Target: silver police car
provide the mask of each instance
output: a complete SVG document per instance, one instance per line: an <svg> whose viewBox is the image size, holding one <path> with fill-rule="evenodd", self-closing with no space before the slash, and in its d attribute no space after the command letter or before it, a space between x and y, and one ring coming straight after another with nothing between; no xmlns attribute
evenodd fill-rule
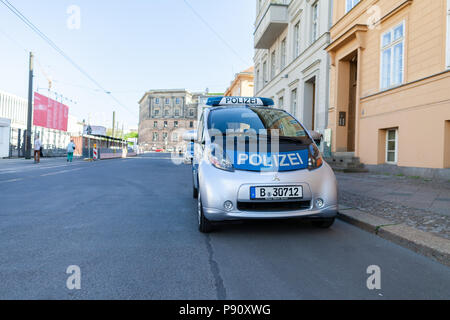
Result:
<svg viewBox="0 0 450 320"><path fill-rule="evenodd" d="M283 110L273 108L273 100L264 98L221 97L209 99L207 103L209 107L203 111L195 140L195 151L193 167L193 196L198 199L198 223L200 232L210 233L216 223L230 220L260 219L309 218L319 227L327 228L332 225L338 212L337 185L335 175L327 163L323 161L321 153L311 135L300 122Z"/></svg>

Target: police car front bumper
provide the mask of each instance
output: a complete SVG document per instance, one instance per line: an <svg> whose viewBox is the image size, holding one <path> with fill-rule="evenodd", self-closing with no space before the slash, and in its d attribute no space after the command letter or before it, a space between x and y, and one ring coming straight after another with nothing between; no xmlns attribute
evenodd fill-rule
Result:
<svg viewBox="0 0 450 320"><path fill-rule="evenodd" d="M333 218L338 214L337 185L335 176L331 168L325 162L320 168L310 171L306 169L294 171L274 173L264 173L245 171L228 172L218 169L207 163L202 163L199 178L200 190L204 214L207 219L213 221L252 219L319 218ZM288 203L293 201L255 201L250 199L250 188L257 186L295 186L303 187L303 197L299 203L299 207L294 206L290 208ZM227 211L223 205L229 200L233 205L233 209ZM323 205L319 208L316 203L321 198Z"/></svg>

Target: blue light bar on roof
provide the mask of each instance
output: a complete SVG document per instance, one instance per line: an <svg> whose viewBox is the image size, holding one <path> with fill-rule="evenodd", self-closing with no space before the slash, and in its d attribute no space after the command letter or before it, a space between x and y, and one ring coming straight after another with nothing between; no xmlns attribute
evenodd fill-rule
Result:
<svg viewBox="0 0 450 320"><path fill-rule="evenodd" d="M209 98L206 104L209 106L225 106L240 105L263 106L274 106L274 101L268 98L252 97L212 97L214 98Z"/></svg>

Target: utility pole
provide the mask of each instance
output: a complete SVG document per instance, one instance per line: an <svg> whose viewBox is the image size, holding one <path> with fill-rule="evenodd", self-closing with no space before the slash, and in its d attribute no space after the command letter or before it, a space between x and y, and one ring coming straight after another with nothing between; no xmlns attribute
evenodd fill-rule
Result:
<svg viewBox="0 0 450 320"><path fill-rule="evenodd" d="M26 147L25 154L25 158L27 159L31 159L31 146L32 148L31 141L32 120L33 116L33 70L34 66L33 64L34 56L32 52L30 52L29 65L29 79L28 102L28 106L27 129L25 145Z"/></svg>
<svg viewBox="0 0 450 320"><path fill-rule="evenodd" d="M88 140L88 156L89 162L91 159L91 152L90 135L92 134L92 130L90 122L91 116L89 112L88 117L88 125L87 134L89 135Z"/></svg>
<svg viewBox="0 0 450 320"><path fill-rule="evenodd" d="M123 140L124 140L124 125L122 122L122 132L121 136L122 142L122 147L125 148Z"/></svg>
<svg viewBox="0 0 450 320"><path fill-rule="evenodd" d="M116 114L114 110L113 113L113 117L112 130L112 134L111 134L113 138L115 135L115 114Z"/></svg>

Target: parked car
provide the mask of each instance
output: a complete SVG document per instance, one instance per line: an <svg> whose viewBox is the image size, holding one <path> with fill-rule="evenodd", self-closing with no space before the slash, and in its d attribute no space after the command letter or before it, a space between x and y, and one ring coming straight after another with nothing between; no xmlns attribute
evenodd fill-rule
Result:
<svg viewBox="0 0 450 320"><path fill-rule="evenodd" d="M259 98L225 97L223 98L210 98L207 104L211 107L204 110L200 121L196 140L193 170L193 196L198 199L198 227L201 232L211 232L216 223L229 220L254 219L302 218L312 219L313 223L319 227L328 228L334 223L338 210L336 178L332 170L323 158L312 136L299 121L285 111L271 107L275 104L271 99Z"/></svg>
<svg viewBox="0 0 450 320"><path fill-rule="evenodd" d="M184 161L187 163L193 163L194 155L194 146L195 148L194 142L190 141L191 142L188 142L185 153L184 154Z"/></svg>

